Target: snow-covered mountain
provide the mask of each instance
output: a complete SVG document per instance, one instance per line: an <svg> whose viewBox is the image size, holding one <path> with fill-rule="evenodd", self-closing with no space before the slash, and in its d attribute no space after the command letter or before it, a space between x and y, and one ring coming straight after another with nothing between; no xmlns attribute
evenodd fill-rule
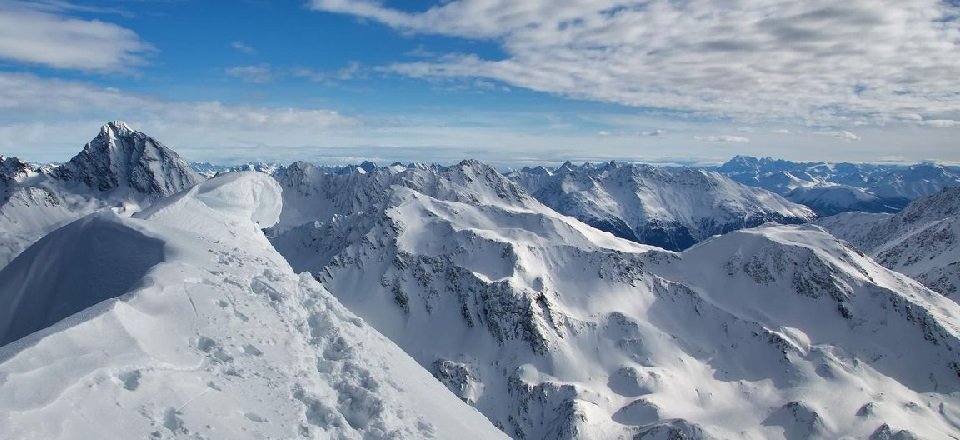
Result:
<svg viewBox="0 0 960 440"><path fill-rule="evenodd" d="M489 167L472 160L453 167L384 168L333 176L307 164L296 164L277 176L285 193L280 225L267 235L296 271L311 271L341 302L394 341L451 390L515 438L859 438L914 434L922 438L942 438L960 429L960 307L902 275L889 271L816 227L767 225L707 240L682 253L663 251L612 236L542 205Z"/></svg>
<svg viewBox="0 0 960 440"><path fill-rule="evenodd" d="M539 201L563 214L575 217L599 229L608 231L620 237L673 250L681 250L711 236L772 221L784 223L797 223L810 220L815 216L808 208L790 202L765 190L744 186L716 173L696 169L659 167L611 162L598 166L588 164L577 166L567 163L553 171L541 167L524 169L510 174L510 178L522 186Z"/></svg>
<svg viewBox="0 0 960 440"><path fill-rule="evenodd" d="M745 185L764 188L781 195L792 201L809 206L822 216L854 211L892 213L900 211L913 199L931 194L947 187L960 186L960 168L931 163L921 163L910 166L819 162L794 162L776 159L736 156L715 170Z"/></svg>
<svg viewBox="0 0 960 440"><path fill-rule="evenodd" d="M25 248L47 233L75 219L104 208L113 208L119 211L134 212L156 200L186 189L202 181L203 177L197 173L176 153L142 132L133 130L121 121L114 121L103 126L97 136L84 147L82 151L68 162L58 166L34 169L16 158L4 158L0 167L0 189L4 195L0 200L0 267L4 266Z"/></svg>
<svg viewBox="0 0 960 440"><path fill-rule="evenodd" d="M868 253L881 264L889 268L909 275L934 290L960 303L960 188L946 188L936 193L916 200L896 215L871 215L863 213L847 213L822 219L817 222L836 236L848 241Z"/></svg>
<svg viewBox="0 0 960 440"><path fill-rule="evenodd" d="M309 275L296 275L258 229L276 223L281 207L280 187L268 176L256 173L234 173L216 178L160 202L129 219L107 211L84 217L45 236L0 272L0 344L16 341L0 348L0 438L503 438L503 434L474 409L460 401L397 347L344 307Z"/></svg>
<svg viewBox="0 0 960 440"><path fill-rule="evenodd" d="M38 169L13 158L0 158L0 239L28 249L3 246L12 262L0 265L0 438L493 438L626 438L649 439L952 438L960 429L960 305L890 268L902 270L933 287L940 286L910 270L936 267L956 275L955 250L960 193L951 189L917 201L899 214L847 214L820 220L844 242L817 226L768 224L810 220L812 211L765 190L743 186L713 171L616 164L528 168L506 176L473 159L451 166L408 164L321 167L301 162L251 173L224 169L208 181L162 144L119 123L111 123L70 163ZM849 180L826 182L826 175L857 176L845 163L806 167L805 174L823 182L809 186L791 171L762 177L850 207L848 187L880 197ZM935 172L926 182L905 179L898 186L905 193L939 185ZM665 250L639 242L654 242L685 251Z"/></svg>
<svg viewBox="0 0 960 440"><path fill-rule="evenodd" d="M198 173L208 178L213 177L221 173L245 171L253 171L265 173L271 175L283 166L279 164L270 162L251 162L235 165L222 165L209 162L191 162L190 167Z"/></svg>
<svg viewBox="0 0 960 440"><path fill-rule="evenodd" d="M56 168L53 174L61 180L81 182L92 189L103 192L127 189L137 194L163 197L179 192L202 181L201 177L178 155L154 139L139 131L135 131L121 121L113 121L103 126L100 132L92 141L85 145L82 151L68 162Z"/></svg>

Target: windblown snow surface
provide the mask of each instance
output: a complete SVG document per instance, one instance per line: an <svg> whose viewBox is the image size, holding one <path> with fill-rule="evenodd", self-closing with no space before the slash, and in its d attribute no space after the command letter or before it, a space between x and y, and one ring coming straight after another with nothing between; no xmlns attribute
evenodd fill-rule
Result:
<svg viewBox="0 0 960 440"><path fill-rule="evenodd" d="M340 300L403 348L451 390L514 438L894 438L950 438L960 430L960 307L902 275L892 272L815 226L767 225L712 238L682 253L667 252L614 237L543 206L502 175L479 162L466 161L452 167L382 168L360 174L333 175L301 163L280 174L285 206L279 225L267 234L296 270L310 270Z"/></svg>
<svg viewBox="0 0 960 440"><path fill-rule="evenodd" d="M461 402L400 349L346 309L309 275L296 275L258 229L276 223L281 207L280 187L269 176L257 173L233 173L207 181L129 218L107 212L90 215L56 230L25 251L0 273L0 302L6 307L0 315L0 344L19 339L0 348L0 439L189 438L496 438L504 436L476 410Z"/></svg>

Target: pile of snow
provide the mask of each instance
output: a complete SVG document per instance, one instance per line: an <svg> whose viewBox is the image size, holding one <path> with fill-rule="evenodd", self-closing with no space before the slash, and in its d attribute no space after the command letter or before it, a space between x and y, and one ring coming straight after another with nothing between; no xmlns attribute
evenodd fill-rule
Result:
<svg viewBox="0 0 960 440"><path fill-rule="evenodd" d="M0 348L0 438L500 438L504 435L473 409L457 399L406 354L345 308L309 275L297 275L269 245L256 224L269 225L279 216L280 187L267 176L253 172L215 178L132 218L105 213L89 216L52 233L26 251L2 272L1 302L12 305L0 318L5 339L46 326L49 321L60 321Z"/></svg>
<svg viewBox="0 0 960 440"><path fill-rule="evenodd" d="M806 222L815 216L807 207L792 203L768 191L739 184L717 173L687 168L672 168L610 162L599 166L589 165L577 166L567 163L552 172L541 169L526 169L510 174L511 179L517 182L542 203L563 214L575 217L597 228L627 239L672 250L681 250L711 236L772 221L783 223Z"/></svg>

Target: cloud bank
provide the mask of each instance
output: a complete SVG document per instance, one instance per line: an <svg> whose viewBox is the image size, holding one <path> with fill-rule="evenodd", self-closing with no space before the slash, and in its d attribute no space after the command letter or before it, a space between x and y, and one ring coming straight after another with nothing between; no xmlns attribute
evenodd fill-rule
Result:
<svg viewBox="0 0 960 440"><path fill-rule="evenodd" d="M346 14L378 22L409 34L433 34L497 42L506 56L494 59L470 53L443 54L428 60L391 64L386 70L417 78L484 78L534 90L574 98L748 121L771 121L828 126L960 120L960 21L960 5L938 0L851 0L844 2L813 0L800 2L789 0L635 0L452 0L415 13L392 8L371 0L313 0L311 6L317 10ZM946 127L951 123L931 122L930 126Z"/></svg>

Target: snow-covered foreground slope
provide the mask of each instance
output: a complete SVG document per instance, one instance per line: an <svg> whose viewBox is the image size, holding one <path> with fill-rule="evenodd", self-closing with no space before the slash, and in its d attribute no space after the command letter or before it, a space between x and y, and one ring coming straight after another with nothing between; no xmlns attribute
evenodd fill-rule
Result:
<svg viewBox="0 0 960 440"><path fill-rule="evenodd" d="M113 121L103 126L98 134L79 154L63 165L36 170L15 158L0 158L0 255L0 269L28 246L49 232L83 216L102 209L111 208L119 212L131 213L159 198L171 195L201 182L203 178L175 153L144 133L132 129L123 122Z"/></svg>
<svg viewBox="0 0 960 440"><path fill-rule="evenodd" d="M0 336L6 340L39 330L0 349L0 438L469 438L497 438L503 435L475 410L458 400L401 350L344 307L311 277L296 275L258 229L276 222L280 212L280 189L270 177L257 173L238 173L218 177L159 203L129 219L108 212L91 215L57 230L28 249L0 273Z"/></svg>
<svg viewBox="0 0 960 440"><path fill-rule="evenodd" d="M568 163L552 171L542 168L524 169L509 176L541 202L561 213L575 217L597 228L627 239L672 250L681 250L711 236L772 221L784 223L797 223L810 220L815 216L810 209L790 202L768 191L739 184L717 173L687 168L670 168L610 162L599 166L587 164L578 167Z"/></svg>
<svg viewBox="0 0 960 440"><path fill-rule="evenodd" d="M836 236L846 240L869 253L882 265L911 276L930 288L960 303L960 188L946 188L936 193L916 200L895 216L872 216L850 213L822 219L819 223Z"/></svg>
<svg viewBox="0 0 960 440"><path fill-rule="evenodd" d="M450 169L376 171L363 177L352 175L333 178L304 166L279 178L284 188L285 210L271 240L297 270L310 270L344 304L398 344L451 390L515 438L840 438L913 432L922 438L944 438L960 429L960 308L909 279L877 265L814 226L764 226L711 239L682 253L660 251L615 238L528 200L481 164L466 162Z"/></svg>

